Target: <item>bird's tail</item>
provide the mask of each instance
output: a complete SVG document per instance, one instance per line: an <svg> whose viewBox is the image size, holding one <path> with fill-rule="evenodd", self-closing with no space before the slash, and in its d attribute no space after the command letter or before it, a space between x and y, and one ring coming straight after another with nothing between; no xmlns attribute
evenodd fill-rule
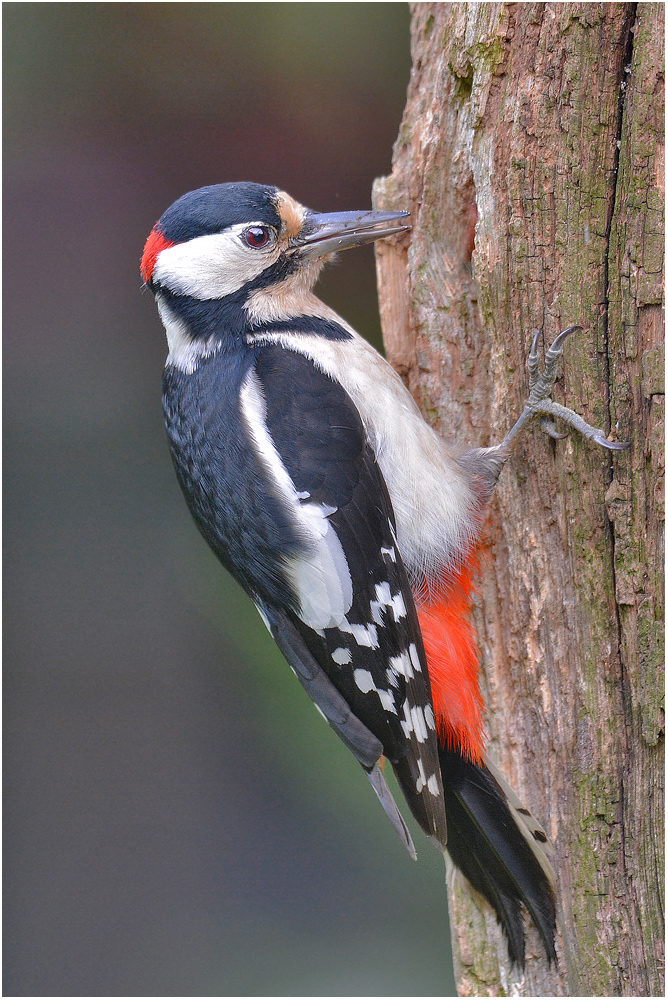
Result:
<svg viewBox="0 0 668 1000"><path fill-rule="evenodd" d="M447 852L472 885L492 906L507 938L511 962L524 966L525 942L523 906L527 909L540 932L549 961L555 960L555 879L550 860L552 849L546 835L492 763L484 756L483 703L479 685L479 659L470 612L478 556L473 551L466 562L443 578L441 587L424 595L416 594L416 606L428 664L437 730L447 824ZM414 807L415 818L429 832ZM394 767L401 783L401 771Z"/></svg>
<svg viewBox="0 0 668 1000"><path fill-rule="evenodd" d="M447 850L452 860L473 886L492 906L507 939L510 960L523 968L525 960L525 937L523 907L527 909L538 929L549 961L555 961L555 879L550 859L553 849L544 831L520 801L495 766L488 760L481 764L466 759L453 750L441 748L440 755L448 829Z"/></svg>

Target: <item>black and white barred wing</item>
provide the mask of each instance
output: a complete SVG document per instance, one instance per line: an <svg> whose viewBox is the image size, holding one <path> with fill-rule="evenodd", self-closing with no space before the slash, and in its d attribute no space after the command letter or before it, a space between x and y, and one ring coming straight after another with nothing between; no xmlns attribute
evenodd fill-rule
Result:
<svg viewBox="0 0 668 1000"><path fill-rule="evenodd" d="M318 707L360 761L390 818L413 853L410 841L377 762L383 754L392 763L411 809L422 826L444 844L446 839L445 816L431 693L423 648L413 600L394 534L392 507L385 484L356 409L345 390L301 354L273 345L261 347L242 391L242 409L257 450L285 504L290 505L302 544L285 553L284 562L289 598L281 608L259 596L262 611L279 646Z"/></svg>

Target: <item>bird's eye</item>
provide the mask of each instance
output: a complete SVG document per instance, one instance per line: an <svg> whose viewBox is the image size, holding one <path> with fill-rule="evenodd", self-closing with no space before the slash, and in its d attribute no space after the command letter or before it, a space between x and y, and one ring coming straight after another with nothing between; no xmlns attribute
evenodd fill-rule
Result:
<svg viewBox="0 0 668 1000"><path fill-rule="evenodd" d="M250 247L258 249L266 246L269 242L271 238L271 232L267 227L261 226L252 226L244 231L243 236L246 242Z"/></svg>

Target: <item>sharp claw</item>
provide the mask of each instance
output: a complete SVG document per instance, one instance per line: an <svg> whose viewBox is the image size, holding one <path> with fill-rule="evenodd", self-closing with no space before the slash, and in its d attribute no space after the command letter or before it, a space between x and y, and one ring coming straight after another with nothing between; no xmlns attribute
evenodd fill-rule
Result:
<svg viewBox="0 0 668 1000"><path fill-rule="evenodd" d="M561 354L565 340L571 335L576 332L582 330L582 327L578 325L574 325L560 332L551 345L547 353Z"/></svg>
<svg viewBox="0 0 668 1000"><path fill-rule="evenodd" d="M529 355L530 358L538 358L538 343L542 330L537 330L532 340Z"/></svg>
<svg viewBox="0 0 668 1000"><path fill-rule="evenodd" d="M559 432L554 422L543 416L540 421L541 429L553 439L556 440L561 440L569 436L567 432Z"/></svg>
<svg viewBox="0 0 668 1000"><path fill-rule="evenodd" d="M533 337L527 362L527 366L529 374L529 388L530 394L533 389L539 376L539 370L540 358L538 350L538 343L542 330L538 330Z"/></svg>
<svg viewBox="0 0 668 1000"><path fill-rule="evenodd" d="M601 435L596 435L592 439L601 446L609 450L618 451L625 450L631 447L631 442L623 442L611 441Z"/></svg>

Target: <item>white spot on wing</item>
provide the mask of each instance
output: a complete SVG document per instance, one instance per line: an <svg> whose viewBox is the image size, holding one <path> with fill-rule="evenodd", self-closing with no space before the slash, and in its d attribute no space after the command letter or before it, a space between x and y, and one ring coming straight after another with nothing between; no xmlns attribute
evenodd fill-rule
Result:
<svg viewBox="0 0 668 1000"><path fill-rule="evenodd" d="M342 665L349 664L352 660L352 656L350 650L343 647L339 647L332 652L331 657L337 664Z"/></svg>
<svg viewBox="0 0 668 1000"><path fill-rule="evenodd" d="M413 724L413 731L418 742L426 742L428 739L427 727L423 711L420 706L414 706L410 708L411 717Z"/></svg>
<svg viewBox="0 0 668 1000"><path fill-rule="evenodd" d="M419 757L417 760L419 775L418 779L416 783L416 789L418 793L421 793L423 787L427 784L427 780L422 760Z"/></svg>
<svg viewBox="0 0 668 1000"><path fill-rule="evenodd" d="M286 561L289 576L300 599L300 618L312 627L324 629L339 626L344 615L352 603L352 581L343 549L333 527L327 520L327 511L314 504L302 504L298 507L302 527L306 528L311 537L310 550Z"/></svg>
<svg viewBox="0 0 668 1000"><path fill-rule="evenodd" d="M391 691L377 688L371 673L367 670L359 668L354 671L353 675L356 685L362 693L366 693L375 692L378 696L382 706L385 710L396 714L396 708L393 695Z"/></svg>
<svg viewBox="0 0 668 1000"><path fill-rule="evenodd" d="M377 688L376 691L379 697L382 706L385 710L396 714L396 708L393 694L389 689L387 690Z"/></svg>
<svg viewBox="0 0 668 1000"><path fill-rule="evenodd" d="M421 672L421 667L419 658L417 650L415 644L411 643L409 647L409 653L412 664L415 671L419 673Z"/></svg>
<svg viewBox="0 0 668 1000"><path fill-rule="evenodd" d="M342 632L352 635L358 645L375 649L379 648L379 645L376 626L372 624L367 625L351 624L344 618L339 627Z"/></svg>
<svg viewBox="0 0 668 1000"><path fill-rule="evenodd" d="M371 601L370 604L371 615L373 620L377 625L384 626L384 621L381 610L382 606L379 602L375 601Z"/></svg>
<svg viewBox="0 0 668 1000"><path fill-rule="evenodd" d="M401 727L406 738L409 739L413 731L413 721L411 716L409 702L405 700L402 707L403 713L403 718L400 722Z"/></svg>
<svg viewBox="0 0 668 1000"><path fill-rule="evenodd" d="M403 713L403 719L400 723L406 738L410 738L411 734L418 742L423 743L428 741L427 725L423 709L419 706L411 706L407 698L402 705Z"/></svg>
<svg viewBox="0 0 668 1000"><path fill-rule="evenodd" d="M399 593L392 598L392 605L395 621L399 622L399 619L406 616L406 607L402 594Z"/></svg>
<svg viewBox="0 0 668 1000"><path fill-rule="evenodd" d="M376 600L372 600L370 603L372 617L375 622L380 625L384 625L384 620L381 608L391 609L393 618L395 622L406 615L406 609L404 600L401 593L392 596L390 585L387 580L375 585Z"/></svg>
<svg viewBox="0 0 668 1000"><path fill-rule="evenodd" d="M375 690L375 683L371 674L370 671L359 668L353 672L355 683L362 693L367 693L372 690Z"/></svg>
<svg viewBox="0 0 668 1000"><path fill-rule="evenodd" d="M390 667L396 674L400 674L407 679L413 678L414 673L410 657L407 652L404 652L395 657L390 657L389 662Z"/></svg>

